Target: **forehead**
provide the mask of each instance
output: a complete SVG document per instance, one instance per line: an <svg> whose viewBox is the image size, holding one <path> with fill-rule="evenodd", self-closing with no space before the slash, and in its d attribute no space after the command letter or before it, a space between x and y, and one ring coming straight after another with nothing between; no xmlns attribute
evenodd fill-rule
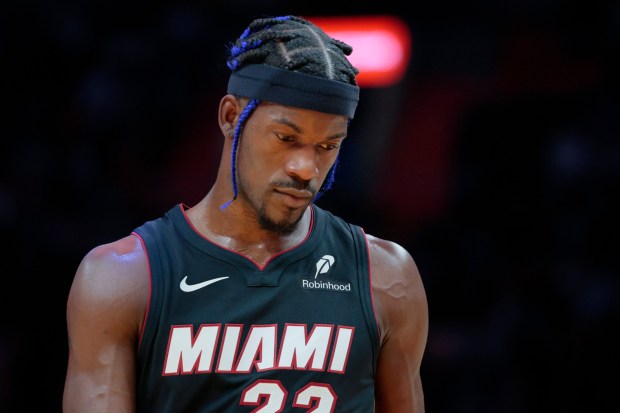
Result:
<svg viewBox="0 0 620 413"><path fill-rule="evenodd" d="M302 129L308 129L308 131L315 129L324 129L328 130L332 133L341 133L346 132L348 124L348 120L346 116L342 115L326 113L313 110L294 107L266 101L262 101L256 108L250 119L254 119L258 122L265 125L273 124L294 125Z"/></svg>

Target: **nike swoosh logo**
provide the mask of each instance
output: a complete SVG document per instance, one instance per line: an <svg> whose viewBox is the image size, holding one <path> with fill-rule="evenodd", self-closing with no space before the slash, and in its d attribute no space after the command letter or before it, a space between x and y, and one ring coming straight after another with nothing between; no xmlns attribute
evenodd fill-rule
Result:
<svg viewBox="0 0 620 413"><path fill-rule="evenodd" d="M228 276L210 279L196 284L187 284L187 275L180 281L180 289L185 292L192 292L212 284L225 279L229 278Z"/></svg>

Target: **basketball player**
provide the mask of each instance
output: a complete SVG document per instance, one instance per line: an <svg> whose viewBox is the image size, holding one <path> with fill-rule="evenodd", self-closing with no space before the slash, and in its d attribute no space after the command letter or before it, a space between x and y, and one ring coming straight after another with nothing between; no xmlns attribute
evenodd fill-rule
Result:
<svg viewBox="0 0 620 413"><path fill-rule="evenodd" d="M254 20L230 49L228 94L221 99L217 118L225 141L217 178L205 197L193 207L180 203L160 217L139 227L123 239L93 248L83 259L76 272L67 303L69 358L63 401L64 413L320 412L422 413L424 406L420 369L427 338L428 316L425 290L413 258L402 246L370 235L313 203L332 184L339 151L358 102L357 70L347 59L352 47L332 38L310 22L299 17L285 16Z"/></svg>

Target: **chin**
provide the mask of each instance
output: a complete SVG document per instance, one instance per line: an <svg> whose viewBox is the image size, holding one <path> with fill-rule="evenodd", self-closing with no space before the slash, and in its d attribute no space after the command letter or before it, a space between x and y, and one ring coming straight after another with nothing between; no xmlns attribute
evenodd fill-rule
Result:
<svg viewBox="0 0 620 413"><path fill-rule="evenodd" d="M289 219L277 219L268 215L264 209L259 210L259 223L262 228L269 231L282 235L289 235L296 229L299 222L303 216L303 212L305 209L302 210L297 217L293 217L294 213L287 214Z"/></svg>

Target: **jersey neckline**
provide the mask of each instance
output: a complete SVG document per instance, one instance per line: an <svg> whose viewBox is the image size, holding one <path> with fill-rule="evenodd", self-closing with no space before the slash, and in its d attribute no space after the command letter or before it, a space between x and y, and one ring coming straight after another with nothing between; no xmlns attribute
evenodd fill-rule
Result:
<svg viewBox="0 0 620 413"><path fill-rule="evenodd" d="M204 236L195 228L187 216L185 212L189 207L183 203L179 203L166 214L183 237L196 248L205 253L217 257L223 257L248 270L262 272L268 269L271 270L281 266L287 266L296 261L302 259L314 251L319 244L323 234L325 225L325 219L320 209L313 204L310 204L311 212L311 220L308 233L304 239L294 246L275 254L268 259L263 266L250 258L235 251L215 243Z"/></svg>

